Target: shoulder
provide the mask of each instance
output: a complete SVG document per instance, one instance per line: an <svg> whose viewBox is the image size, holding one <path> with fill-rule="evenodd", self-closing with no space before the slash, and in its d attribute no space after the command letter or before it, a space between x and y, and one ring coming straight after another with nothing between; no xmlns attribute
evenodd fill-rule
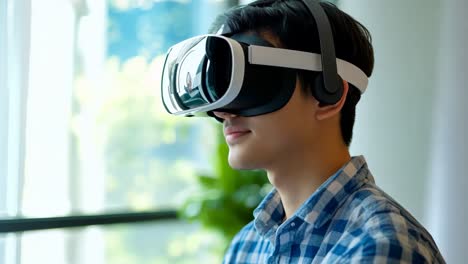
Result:
<svg viewBox="0 0 468 264"><path fill-rule="evenodd" d="M225 254L223 263L237 263L238 260L247 258L250 255L255 253L254 251L261 239L254 227L254 223L252 221L241 229L236 235L231 242Z"/></svg>
<svg viewBox="0 0 468 264"><path fill-rule="evenodd" d="M247 243L251 242L255 242L259 240L259 237L254 227L254 222L252 221L249 223L240 230L233 239L229 248L233 248L234 249L238 248L244 244Z"/></svg>
<svg viewBox="0 0 468 264"><path fill-rule="evenodd" d="M376 260L395 261L402 263L417 263L434 262L439 263L443 261L439 251L432 237L426 229L407 211L399 204L384 192L374 185L370 184L353 194L348 201L344 205L341 212L346 222L344 233L346 244L344 255L346 255L348 260L363 263L367 261L371 262Z"/></svg>

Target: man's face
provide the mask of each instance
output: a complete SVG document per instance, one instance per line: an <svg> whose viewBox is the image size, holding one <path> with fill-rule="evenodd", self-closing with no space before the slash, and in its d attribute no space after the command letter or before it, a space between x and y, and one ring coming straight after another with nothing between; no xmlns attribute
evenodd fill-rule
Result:
<svg viewBox="0 0 468 264"><path fill-rule="evenodd" d="M305 94L300 86L300 82L296 82L296 88L290 100L284 107L277 111L263 115L251 117L245 117L232 115L227 113L215 112L217 116L224 119L224 132L229 148L229 162L232 167L238 169L267 169L273 165L284 162L296 155L300 155L310 147L316 139L315 134L318 128L318 124L315 118L315 113L318 103L311 95Z"/></svg>
<svg viewBox="0 0 468 264"><path fill-rule="evenodd" d="M235 116L227 113L215 112L216 115L224 120L224 132L227 144L229 145L229 162L232 167L238 169L267 169L273 165L285 162L296 155L301 155L304 151L309 150L311 145L316 138L318 124L315 117L315 113L318 106L317 100L310 95L305 93L301 87L301 83L297 80L295 90L289 102L282 108L274 112L262 115L250 117ZM268 32L263 32L260 36L277 47L282 47L276 36Z"/></svg>

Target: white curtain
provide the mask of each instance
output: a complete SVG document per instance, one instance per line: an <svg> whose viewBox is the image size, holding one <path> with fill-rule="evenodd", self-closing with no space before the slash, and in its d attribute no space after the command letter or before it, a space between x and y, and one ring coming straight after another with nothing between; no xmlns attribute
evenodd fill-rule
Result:
<svg viewBox="0 0 468 264"><path fill-rule="evenodd" d="M26 111L29 66L30 34L30 0L5 0L0 2L0 217L16 216L20 209L22 180L24 176ZM0 238L0 263L11 263L16 262L18 255L18 240L14 235L10 235Z"/></svg>
<svg viewBox="0 0 468 264"><path fill-rule="evenodd" d="M25 151L24 153L25 139L24 135L26 120L26 107L27 95L29 62L30 4L29 0L8 0L3 2L2 1L0 30L1 34L0 45L0 114L0 175L3 182L0 185L2 197L0 207L2 215L14 216L18 213L19 195L18 191L23 174Z"/></svg>

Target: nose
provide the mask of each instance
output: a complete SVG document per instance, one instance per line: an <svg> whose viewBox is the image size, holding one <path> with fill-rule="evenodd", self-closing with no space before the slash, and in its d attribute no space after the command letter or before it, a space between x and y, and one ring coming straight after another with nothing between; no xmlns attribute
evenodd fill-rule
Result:
<svg viewBox="0 0 468 264"><path fill-rule="evenodd" d="M230 113L215 111L212 113L217 117L224 120L235 118L237 115Z"/></svg>

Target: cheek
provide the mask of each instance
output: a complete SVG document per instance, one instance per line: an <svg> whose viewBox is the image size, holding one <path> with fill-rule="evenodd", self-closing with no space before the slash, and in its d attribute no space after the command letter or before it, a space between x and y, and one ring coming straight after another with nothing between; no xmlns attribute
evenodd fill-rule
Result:
<svg viewBox="0 0 468 264"><path fill-rule="evenodd" d="M255 130L249 138L240 144L234 145L229 147L229 164L236 169L265 169L269 164L274 163L276 159L281 158L287 151L287 147L291 144L291 140L288 135L281 130L275 129L264 129L260 130Z"/></svg>
<svg viewBox="0 0 468 264"><path fill-rule="evenodd" d="M275 122L275 124L270 126L265 126L265 128L269 127L269 129L261 129L258 133L258 137L262 143L261 147L270 151L273 155L277 155L279 156L292 154L314 141L315 133L314 125L308 120L291 116L282 120L281 122Z"/></svg>
<svg viewBox="0 0 468 264"><path fill-rule="evenodd" d="M293 126L287 122L283 122L274 126L269 126L269 129L267 128L259 130L256 134L256 142L257 148L262 150L270 156L269 159L273 159L286 154L290 151L301 142L300 130Z"/></svg>
<svg viewBox="0 0 468 264"><path fill-rule="evenodd" d="M262 130L258 132L257 137L262 144L261 145L265 148L273 148L278 146L283 145L291 141L291 136L292 136L285 127L279 126L278 127L266 130Z"/></svg>
<svg viewBox="0 0 468 264"><path fill-rule="evenodd" d="M295 115L289 115L283 116L280 112L269 116L264 116L260 118L252 119L248 126L253 130L252 135L246 140L240 144L236 145L230 147L229 156L229 163L233 168L242 169L264 169L269 165L281 160L287 159L297 153L301 153L303 148L310 143L308 142L313 135L310 130L311 125L304 123L308 121Z"/></svg>

